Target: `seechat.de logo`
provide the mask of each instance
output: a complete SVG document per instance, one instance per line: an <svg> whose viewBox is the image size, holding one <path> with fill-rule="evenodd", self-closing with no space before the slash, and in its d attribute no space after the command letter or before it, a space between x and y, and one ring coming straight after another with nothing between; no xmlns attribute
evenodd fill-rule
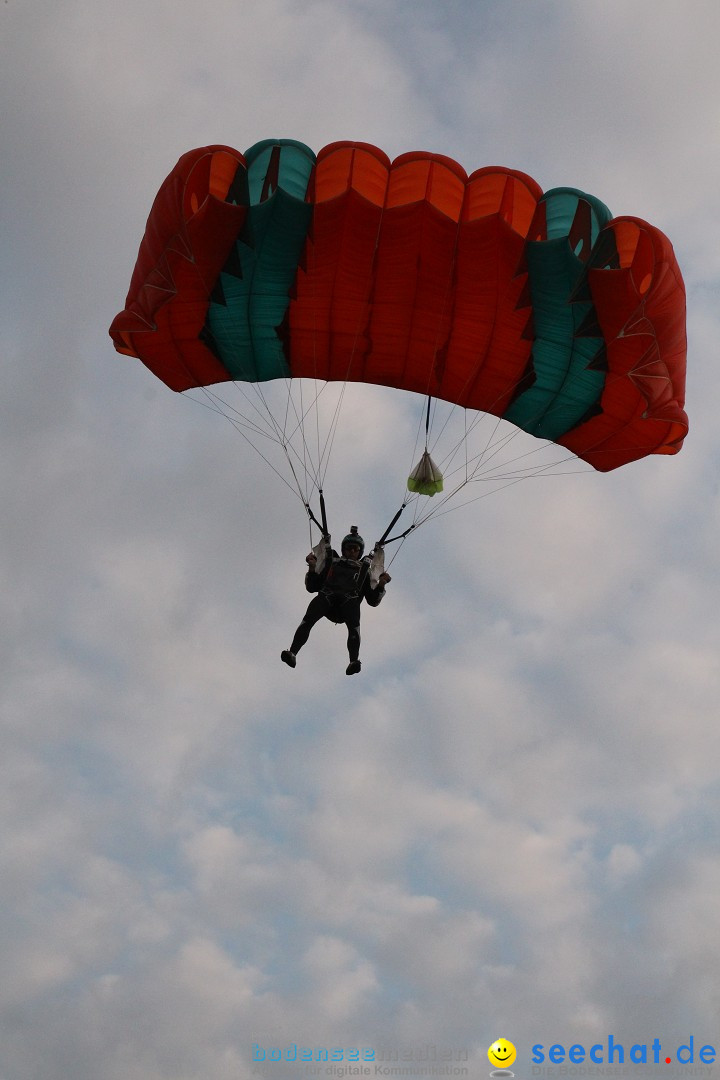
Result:
<svg viewBox="0 0 720 1080"><path fill-rule="evenodd" d="M581 1044L574 1044L568 1047L559 1043L551 1044L546 1052L544 1044L535 1044L532 1048L532 1061L536 1066L546 1062L553 1065L587 1063L605 1065L676 1063L682 1065L702 1064L709 1065L715 1063L716 1049L712 1044L706 1044L696 1048L694 1036L690 1036L687 1043L676 1047L663 1049L660 1039L656 1037L652 1043L637 1043L627 1048L610 1034L606 1043L596 1043L587 1048Z"/></svg>

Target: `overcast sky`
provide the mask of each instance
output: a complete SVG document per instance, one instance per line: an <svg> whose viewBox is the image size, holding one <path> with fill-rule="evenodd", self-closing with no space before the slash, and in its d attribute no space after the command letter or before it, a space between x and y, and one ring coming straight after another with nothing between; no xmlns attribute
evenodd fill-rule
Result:
<svg viewBox="0 0 720 1080"><path fill-rule="evenodd" d="M0 1080L280 1080L307 1075L298 1063L253 1062L258 1047L441 1047L467 1054L468 1076L487 1075L487 1046L501 1035L517 1044L516 1077L530 1077L532 1045L661 1042L670 1055L689 1038L720 1048L720 636L718 554L720 187L720 7L712 0L205 0L5 0L0 9L2 111L1 478ZM303 509L222 418L171 392L140 363L114 353L107 328L124 301L149 207L161 182L184 151L213 142L244 149L278 135L320 147L339 138L376 143L390 155L430 148L473 169L494 163L529 172L544 188L570 184L595 194L616 213L643 216L672 238L688 292L688 439L679 457L647 459L605 476L589 471L525 481L428 525L399 549L384 605L363 615L363 673L348 680L343 631L318 625L294 672L279 662L307 601L302 579L310 537ZM381 391L348 409L328 499L337 537L356 521L369 540L385 527L409 463L397 448L412 423L407 403Z"/></svg>

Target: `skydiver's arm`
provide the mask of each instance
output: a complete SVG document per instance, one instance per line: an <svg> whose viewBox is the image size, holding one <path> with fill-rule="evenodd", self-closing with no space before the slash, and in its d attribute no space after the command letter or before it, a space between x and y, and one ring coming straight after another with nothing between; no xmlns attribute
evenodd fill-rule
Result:
<svg viewBox="0 0 720 1080"><path fill-rule="evenodd" d="M389 574L383 571L378 580L378 585L373 588L370 584L368 579L364 592L365 599L369 606L375 607L378 606L385 595L385 586L390 582L391 578Z"/></svg>
<svg viewBox="0 0 720 1080"><path fill-rule="evenodd" d="M320 590L322 582L321 577L315 570L317 559L312 552L305 558L309 568L305 576L305 586L307 591L314 594Z"/></svg>
<svg viewBox="0 0 720 1080"><path fill-rule="evenodd" d="M317 556L312 552L305 558L308 565L308 570L305 576L305 586L307 591L313 593L320 591L326 579L330 564L330 561L326 559L325 564L320 573L316 572L315 568L317 563Z"/></svg>

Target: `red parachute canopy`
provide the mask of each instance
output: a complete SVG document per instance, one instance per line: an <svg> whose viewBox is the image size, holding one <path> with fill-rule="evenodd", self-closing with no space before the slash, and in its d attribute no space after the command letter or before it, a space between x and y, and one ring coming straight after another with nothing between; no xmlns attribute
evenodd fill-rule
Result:
<svg viewBox="0 0 720 1080"><path fill-rule="evenodd" d="M684 286L671 244L658 229L636 217L614 217L597 198L567 187L545 192L525 173L498 167L482 168L469 175L450 158L423 152L407 153L392 162L380 149L363 143L333 143L315 155L306 145L288 140L267 140L242 153L220 145L185 153L164 183L151 210L125 306L109 328L117 351L139 358L172 389L180 391L232 379L255 382L291 377L375 383L423 394L503 417L536 436L558 442L603 472L650 454L675 454L680 448L688 427L684 406L686 346Z"/></svg>

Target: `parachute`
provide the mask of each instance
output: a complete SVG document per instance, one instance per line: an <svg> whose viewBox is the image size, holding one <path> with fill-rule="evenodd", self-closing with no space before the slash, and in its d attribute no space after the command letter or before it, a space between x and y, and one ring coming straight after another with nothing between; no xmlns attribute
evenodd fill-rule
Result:
<svg viewBox="0 0 720 1080"><path fill-rule="evenodd" d="M676 454L689 428L684 406L686 345L684 284L670 241L656 228L637 217L614 217L600 199L566 186L545 192L524 172L502 167L483 167L469 175L451 158L426 152L405 153L392 162L382 150L365 143L335 142L315 154L301 142L279 139L260 142L244 153L217 144L185 153L163 184L152 207L125 305L109 330L118 352L138 358L174 391L198 388L253 440L276 439L285 454L289 475L310 514L310 494L322 489L324 462L338 418L334 409L308 487L306 449L293 449L292 440L328 384L371 383L422 395L426 431L423 457L408 479L407 498L433 497L443 490L443 474L428 453L432 402L503 420L539 439L554 442L602 473L652 454ZM264 406L264 386L278 380L301 386L301 397L268 422L219 406L215 388L229 380L254 388ZM455 490L481 475L466 456Z"/></svg>

